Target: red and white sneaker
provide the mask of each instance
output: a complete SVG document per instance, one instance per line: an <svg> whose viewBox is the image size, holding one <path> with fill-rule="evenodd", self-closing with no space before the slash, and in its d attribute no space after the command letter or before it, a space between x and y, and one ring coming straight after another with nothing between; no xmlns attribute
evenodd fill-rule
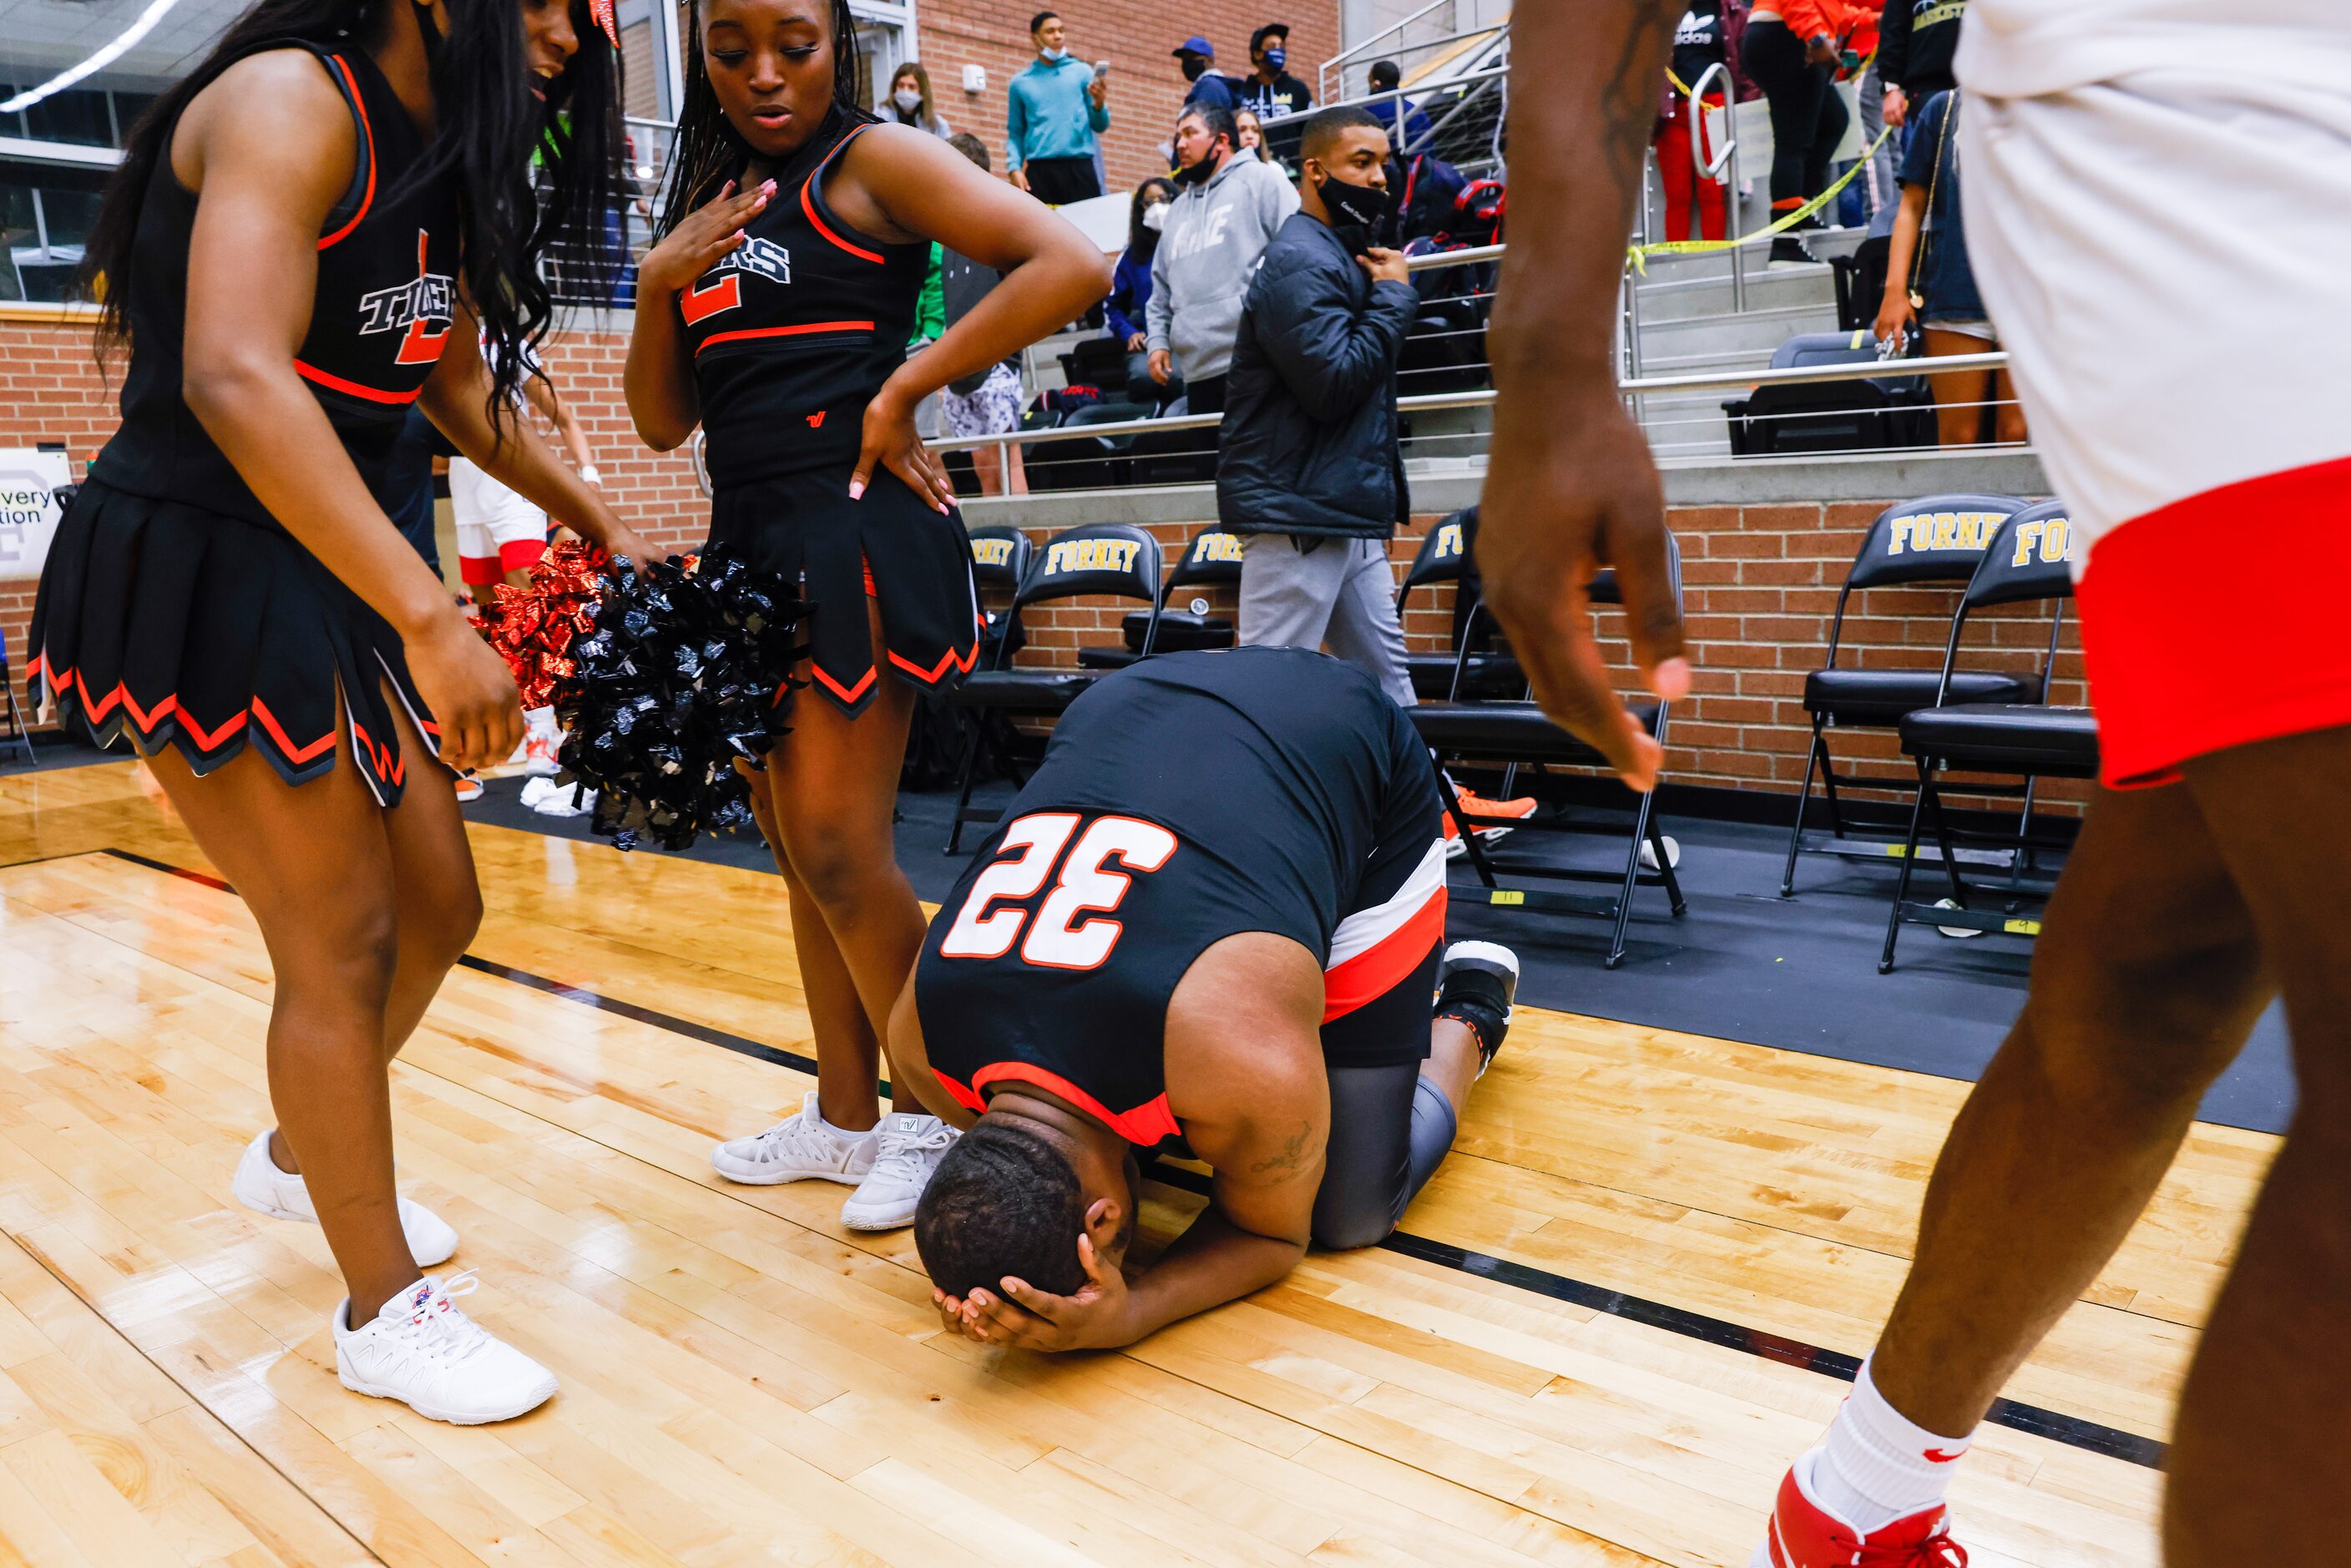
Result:
<svg viewBox="0 0 2351 1568"><path fill-rule="evenodd" d="M1810 1496L1802 1477L1822 1450L1815 1448L1800 1458L1782 1481L1764 1542L1750 1558L1750 1568L1966 1568L1970 1554L1947 1533L1948 1513L1941 1502L1886 1523L1865 1535Z"/></svg>
<svg viewBox="0 0 2351 1568"><path fill-rule="evenodd" d="M1534 797L1521 797L1505 800L1486 798L1456 785L1456 793L1463 810L1471 817L1524 819L1531 816L1538 810L1538 802Z"/></svg>
<svg viewBox="0 0 2351 1568"><path fill-rule="evenodd" d="M534 730L527 734L523 754L524 773L529 777L552 778L559 772L559 753L562 736L559 730L549 729L545 731Z"/></svg>

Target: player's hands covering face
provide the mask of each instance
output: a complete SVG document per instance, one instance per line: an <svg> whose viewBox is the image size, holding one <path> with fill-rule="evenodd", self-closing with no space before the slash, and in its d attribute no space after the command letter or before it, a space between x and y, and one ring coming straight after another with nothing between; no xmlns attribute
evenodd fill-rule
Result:
<svg viewBox="0 0 2351 1568"><path fill-rule="evenodd" d="M1073 1295L1057 1297L1012 1276L1003 1280L1001 1291L977 1288L960 1300L934 1290L935 1300L946 1326L976 1342L1044 1351L1107 1348L1129 1343L1134 1336L1127 1325L1128 1289L1121 1268L1102 1258L1089 1236L1081 1234L1076 1245L1086 1281ZM1098 1198L1088 1217L1090 1229L1099 1224L1111 1200Z"/></svg>

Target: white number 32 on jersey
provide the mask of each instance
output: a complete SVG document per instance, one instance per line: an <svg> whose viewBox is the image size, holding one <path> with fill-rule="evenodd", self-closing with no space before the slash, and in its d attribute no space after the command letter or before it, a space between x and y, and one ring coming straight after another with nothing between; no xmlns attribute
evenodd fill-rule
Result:
<svg viewBox="0 0 2351 1568"><path fill-rule="evenodd" d="M1134 818L1105 815L1078 833L1081 815L1073 812L1033 812L1009 825L998 847L1001 857L977 878L938 950L942 957L990 959L1004 956L1019 941L1022 961L1042 967L1095 969L1109 958L1123 930L1121 921L1102 917L1116 910L1133 883L1129 873L1155 872L1176 852L1179 840L1164 827ZM1031 920L1027 909L1017 906L1043 888L1059 865L1058 881Z"/></svg>

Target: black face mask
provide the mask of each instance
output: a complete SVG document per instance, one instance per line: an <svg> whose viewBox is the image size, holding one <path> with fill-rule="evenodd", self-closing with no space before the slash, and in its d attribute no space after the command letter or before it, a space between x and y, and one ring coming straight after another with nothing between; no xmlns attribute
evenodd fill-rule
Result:
<svg viewBox="0 0 2351 1568"><path fill-rule="evenodd" d="M1211 152L1192 164L1180 167L1174 172L1173 177L1179 185L1193 186L1203 183L1213 176L1217 169L1216 155Z"/></svg>
<svg viewBox="0 0 2351 1568"><path fill-rule="evenodd" d="M1332 218L1332 226L1353 251L1368 247L1392 208L1392 193L1386 189L1356 184L1329 174L1317 188L1322 200Z"/></svg>
<svg viewBox="0 0 2351 1568"><path fill-rule="evenodd" d="M1207 68L1207 62L1198 57L1187 57L1182 60L1180 68L1183 75L1187 81L1196 81L1204 73Z"/></svg>

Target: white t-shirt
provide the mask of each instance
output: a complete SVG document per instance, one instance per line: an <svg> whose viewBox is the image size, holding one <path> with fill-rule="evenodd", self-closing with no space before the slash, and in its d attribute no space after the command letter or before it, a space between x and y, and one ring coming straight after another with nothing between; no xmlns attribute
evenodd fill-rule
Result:
<svg viewBox="0 0 2351 1568"><path fill-rule="evenodd" d="M2246 74L2275 80L2280 91L2314 89L2339 95L2345 89L2346 58L2351 58L2351 4L2344 0L1970 0L1955 62L1956 75L1970 90L1990 97L2031 98L2182 65L2224 75Z"/></svg>

